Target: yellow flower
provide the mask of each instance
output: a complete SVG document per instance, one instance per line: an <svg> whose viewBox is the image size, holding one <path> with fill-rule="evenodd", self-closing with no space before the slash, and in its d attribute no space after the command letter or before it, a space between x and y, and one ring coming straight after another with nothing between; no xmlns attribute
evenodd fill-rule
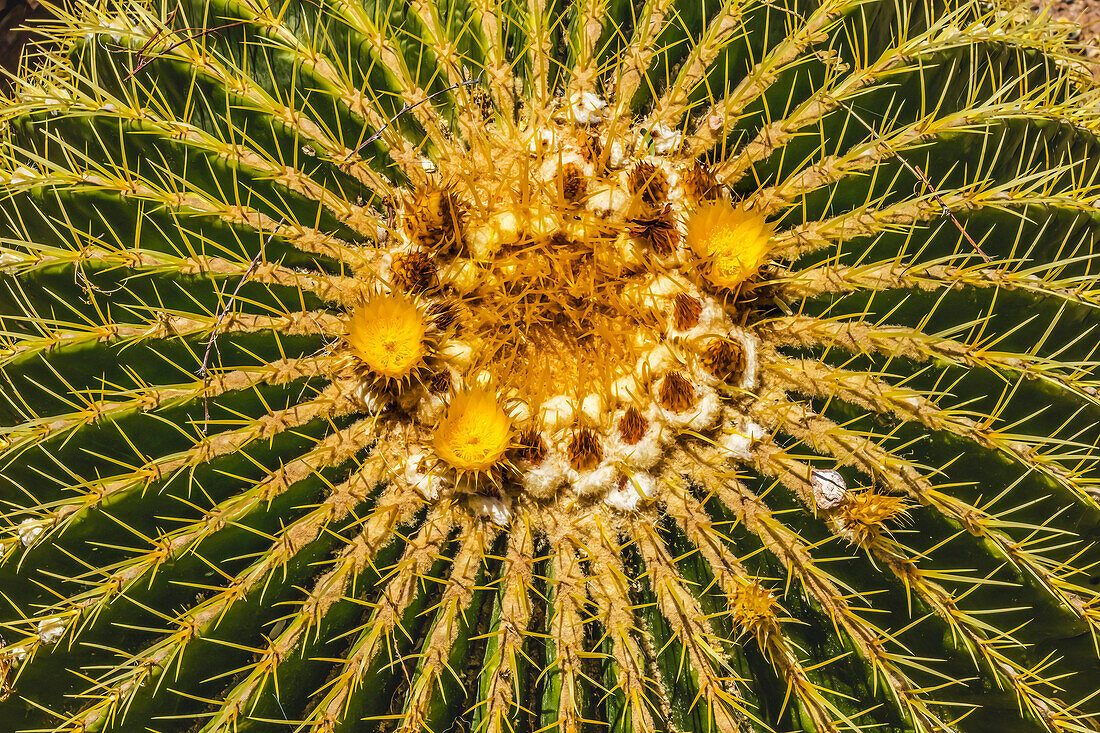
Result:
<svg viewBox="0 0 1100 733"><path fill-rule="evenodd" d="M429 351L425 338L428 325L425 315L409 297L379 293L371 296L354 311L349 321L346 339L354 354L370 372L383 379L402 380L408 377L422 364Z"/></svg>
<svg viewBox="0 0 1100 733"><path fill-rule="evenodd" d="M510 418L493 394L485 390L475 388L458 394L452 399L445 416L435 430L434 445L437 455L448 464L460 472L482 472L491 468L502 460L511 443L512 427Z"/></svg>
<svg viewBox="0 0 1100 733"><path fill-rule="evenodd" d="M704 201L687 221L687 236L689 244L700 261L702 274L715 286L732 291L755 274L767 259L774 230L761 214L743 209L730 201Z"/></svg>

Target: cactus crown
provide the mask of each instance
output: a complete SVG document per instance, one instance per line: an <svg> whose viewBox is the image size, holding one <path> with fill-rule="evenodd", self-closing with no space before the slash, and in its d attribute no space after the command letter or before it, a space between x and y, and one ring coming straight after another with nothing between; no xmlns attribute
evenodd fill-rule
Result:
<svg viewBox="0 0 1100 733"><path fill-rule="evenodd" d="M2 107L0 242L3 398L0 408L0 709L11 730L134 731L789 731L1097 730L1100 605L1096 349L1100 99L1051 23L970 1L758 0L376 1L180 0L81 4L52 27L54 48Z"/></svg>

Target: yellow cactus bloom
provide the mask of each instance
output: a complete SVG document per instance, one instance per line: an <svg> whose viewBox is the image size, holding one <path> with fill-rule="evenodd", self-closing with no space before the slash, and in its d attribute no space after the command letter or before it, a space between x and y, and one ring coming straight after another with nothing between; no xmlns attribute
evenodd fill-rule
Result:
<svg viewBox="0 0 1100 733"><path fill-rule="evenodd" d="M445 416L435 430L434 445L437 455L445 462L458 471L474 473L485 471L500 463L511 443L512 429L511 419L491 392L476 388L459 393L452 399Z"/></svg>
<svg viewBox="0 0 1100 733"><path fill-rule="evenodd" d="M347 342L356 358L371 372L379 378L390 380L403 380L409 377L424 361L429 352L426 337L428 322L425 315L411 298L401 295L378 293L367 298L353 313L348 323Z"/></svg>
<svg viewBox="0 0 1100 733"><path fill-rule="evenodd" d="M774 230L762 215L725 200L702 202L687 223L687 236L689 244L699 259L703 276L717 287L733 290L754 275L767 259Z"/></svg>

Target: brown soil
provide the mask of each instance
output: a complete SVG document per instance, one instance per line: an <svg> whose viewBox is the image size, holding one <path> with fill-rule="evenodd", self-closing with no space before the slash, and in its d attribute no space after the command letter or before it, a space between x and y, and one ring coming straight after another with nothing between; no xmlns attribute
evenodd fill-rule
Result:
<svg viewBox="0 0 1100 733"><path fill-rule="evenodd" d="M1095 63L1092 66L1093 76L1100 81L1100 0L1032 0L1031 9L1038 12L1044 8L1049 8L1053 18L1076 26L1071 37L1077 42L1083 45L1083 55Z"/></svg>
<svg viewBox="0 0 1100 733"><path fill-rule="evenodd" d="M1053 17L1062 20L1080 25L1079 40L1083 42L1088 41L1095 42L1100 34L1100 2L1096 0L1045 0L1044 2L1032 2L1032 10L1037 11L1049 5Z"/></svg>

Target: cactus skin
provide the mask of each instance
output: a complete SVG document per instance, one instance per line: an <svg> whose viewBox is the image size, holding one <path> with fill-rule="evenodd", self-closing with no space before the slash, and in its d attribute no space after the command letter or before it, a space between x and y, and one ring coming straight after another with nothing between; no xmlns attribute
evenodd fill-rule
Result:
<svg viewBox="0 0 1100 733"><path fill-rule="evenodd" d="M0 470L0 719L5 730L112 731L801 731L1098 730L1098 391L1093 366L1100 295L1091 272L1098 226L1100 98L1046 22L973 4L830 0L821 3L421 0L410 4L183 0L169 9L122 2L80 9L53 30L63 49L27 80L3 111L3 454Z"/></svg>

